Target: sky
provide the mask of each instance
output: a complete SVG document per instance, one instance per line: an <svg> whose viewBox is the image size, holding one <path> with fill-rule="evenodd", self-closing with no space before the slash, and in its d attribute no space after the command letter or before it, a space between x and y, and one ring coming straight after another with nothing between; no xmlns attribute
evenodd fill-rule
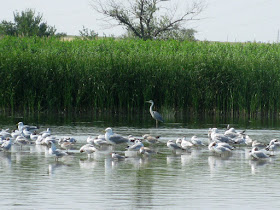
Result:
<svg viewBox="0 0 280 210"><path fill-rule="evenodd" d="M280 0L204 0L206 7L200 15L200 20L189 22L187 26L196 30L197 32L195 36L198 40L239 42L251 41L272 43L279 41L280 19ZM0 10L0 21L4 20L13 21L13 12L18 11L22 11L28 8L34 9L38 13L42 14L44 20L48 25L55 26L58 32L64 32L68 35L79 35L79 30L82 30L83 26L96 32L101 36L105 35L108 36L113 35L118 36L124 33L124 29L120 27L108 28L108 25L102 20L102 16L93 9L91 0L4 0L0 0L1 5ZM169 3L174 4L176 3L184 5L188 0L170 0Z"/></svg>

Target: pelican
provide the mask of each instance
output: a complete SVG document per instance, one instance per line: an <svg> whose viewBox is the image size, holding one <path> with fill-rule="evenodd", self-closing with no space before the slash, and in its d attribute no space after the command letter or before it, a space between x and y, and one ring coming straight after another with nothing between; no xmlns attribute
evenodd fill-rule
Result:
<svg viewBox="0 0 280 210"><path fill-rule="evenodd" d="M105 134L105 138L108 143L115 145L115 144L128 143L129 140L126 138L120 135L116 134L113 133L112 128L109 127L105 129L106 133Z"/></svg>
<svg viewBox="0 0 280 210"><path fill-rule="evenodd" d="M154 104L153 100L150 100L145 102L152 104L150 106L150 113L153 119L154 118L156 121L156 127L158 127L158 121L163 122L164 122L163 118L162 117L157 111L153 111L152 109L154 105Z"/></svg>

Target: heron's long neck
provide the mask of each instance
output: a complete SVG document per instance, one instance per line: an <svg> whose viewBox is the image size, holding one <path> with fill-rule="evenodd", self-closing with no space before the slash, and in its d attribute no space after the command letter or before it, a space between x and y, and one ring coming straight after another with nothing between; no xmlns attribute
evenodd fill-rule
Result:
<svg viewBox="0 0 280 210"><path fill-rule="evenodd" d="M150 110L151 115L153 112L152 107L153 109L154 103L151 103Z"/></svg>

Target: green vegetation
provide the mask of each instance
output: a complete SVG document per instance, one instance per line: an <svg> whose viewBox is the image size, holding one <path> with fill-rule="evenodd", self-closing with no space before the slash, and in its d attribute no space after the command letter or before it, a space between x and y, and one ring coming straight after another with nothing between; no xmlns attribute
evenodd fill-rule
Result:
<svg viewBox="0 0 280 210"><path fill-rule="evenodd" d="M68 112L110 110L140 110L147 107L145 100L153 99L158 109L169 108L176 110L187 110L196 112L243 113L251 114L260 113L279 113L280 109L280 44L236 43L189 42L169 41L147 41L126 39L122 40L109 39L61 41L54 38L27 38L5 37L0 40L0 108L4 110L32 112L39 111L64 111Z"/></svg>

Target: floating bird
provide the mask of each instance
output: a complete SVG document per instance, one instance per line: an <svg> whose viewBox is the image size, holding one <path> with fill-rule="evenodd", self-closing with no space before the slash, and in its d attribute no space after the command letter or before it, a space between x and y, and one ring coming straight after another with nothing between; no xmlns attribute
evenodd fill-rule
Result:
<svg viewBox="0 0 280 210"><path fill-rule="evenodd" d="M208 147L209 150L214 152L215 153L219 154L221 157L223 154L227 155L231 154L232 150L227 147L223 146L223 145L216 142L212 142Z"/></svg>
<svg viewBox="0 0 280 210"><path fill-rule="evenodd" d="M105 129L106 133L105 134L105 138L108 143L115 145L115 144L128 143L129 140L126 138L120 135L116 134L113 133L112 128L109 127Z"/></svg>
<svg viewBox="0 0 280 210"><path fill-rule="evenodd" d="M162 117L157 111L153 111L152 109L154 105L154 104L153 100L150 100L145 102L152 104L150 106L150 113L153 119L154 118L156 121L156 127L158 127L158 121L163 122L164 122L163 118Z"/></svg>
<svg viewBox="0 0 280 210"><path fill-rule="evenodd" d="M224 142L228 143L232 142L232 139L230 137L223 135L225 134L219 133L217 128L213 128L211 129L210 127L209 132L208 134L210 138L213 141L220 142Z"/></svg>
<svg viewBox="0 0 280 210"><path fill-rule="evenodd" d="M253 147L249 154L250 154L251 157L258 160L263 159L269 158L269 156L262 151L259 150L258 147Z"/></svg>
<svg viewBox="0 0 280 210"><path fill-rule="evenodd" d="M184 137L181 142L181 146L182 148L187 150L192 148L194 145L193 143L189 141Z"/></svg>
<svg viewBox="0 0 280 210"><path fill-rule="evenodd" d="M44 139L45 138L48 136L51 136L51 132L50 128L46 128L48 129L45 131L40 132L40 133Z"/></svg>
<svg viewBox="0 0 280 210"><path fill-rule="evenodd" d="M54 155L56 156L55 159L57 162L59 157L60 158L64 156L69 155L67 153L59 149L57 149L54 142L50 141L51 145L51 147L49 149L49 153L50 155Z"/></svg>

